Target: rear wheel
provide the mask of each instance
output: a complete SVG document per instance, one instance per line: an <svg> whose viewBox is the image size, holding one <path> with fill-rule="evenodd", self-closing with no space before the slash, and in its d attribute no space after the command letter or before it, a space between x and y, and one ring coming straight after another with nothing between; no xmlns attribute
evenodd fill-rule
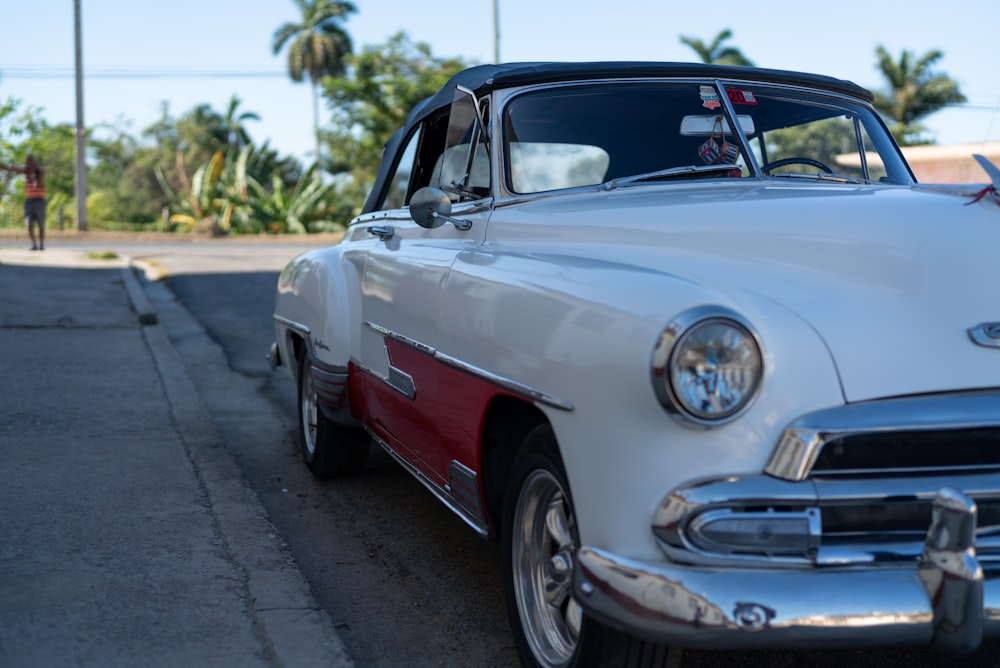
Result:
<svg viewBox="0 0 1000 668"><path fill-rule="evenodd" d="M367 461L371 441L364 432L335 423L325 415L318 404L318 399L314 386L310 363L307 356L303 355L300 360L298 377L299 433L299 445L301 454L306 465L313 474L320 478L348 475L360 471Z"/></svg>

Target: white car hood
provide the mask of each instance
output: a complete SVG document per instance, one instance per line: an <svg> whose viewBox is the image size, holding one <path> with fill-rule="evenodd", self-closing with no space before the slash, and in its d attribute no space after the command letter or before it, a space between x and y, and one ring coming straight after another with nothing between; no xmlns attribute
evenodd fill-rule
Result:
<svg viewBox="0 0 1000 668"><path fill-rule="evenodd" d="M1000 323L1000 209L990 197L969 206L970 198L920 188L807 184L755 186L739 185L676 187L667 186L637 187L594 196L601 203L584 206L585 197L537 204L536 212L548 217L553 206L574 220L593 220L595 228L614 228L614 245L622 249L624 261L684 277L717 292L738 309L748 298L780 304L805 320L825 342L836 365L846 401L971 388L1000 387L1000 349L973 344L968 329L987 322ZM781 363L781 351L769 351L764 340L765 351L772 363Z"/></svg>

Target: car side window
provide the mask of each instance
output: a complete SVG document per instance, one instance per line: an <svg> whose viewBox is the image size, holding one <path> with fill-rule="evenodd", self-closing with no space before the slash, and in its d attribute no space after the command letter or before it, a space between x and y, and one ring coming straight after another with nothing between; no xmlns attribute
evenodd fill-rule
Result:
<svg viewBox="0 0 1000 668"><path fill-rule="evenodd" d="M382 205L381 210L402 208L407 202L411 179L414 169L417 150L422 134L419 127L407 144L398 163L387 193Z"/></svg>
<svg viewBox="0 0 1000 668"><path fill-rule="evenodd" d="M443 152L436 160L431 176L431 184L451 194L454 199L480 198L490 193L490 170L488 148L485 139L485 130L479 120L478 101L472 92L458 86L450 110Z"/></svg>

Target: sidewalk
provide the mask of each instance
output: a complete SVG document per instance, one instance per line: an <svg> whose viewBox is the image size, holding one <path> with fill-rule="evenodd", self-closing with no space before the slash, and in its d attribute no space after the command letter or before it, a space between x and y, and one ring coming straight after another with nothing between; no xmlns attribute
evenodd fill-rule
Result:
<svg viewBox="0 0 1000 668"><path fill-rule="evenodd" d="M288 551L217 434L177 354L126 260L89 258L80 252L51 250L40 253L0 247L0 666L186 666L280 667L353 665L325 612L319 609Z"/></svg>

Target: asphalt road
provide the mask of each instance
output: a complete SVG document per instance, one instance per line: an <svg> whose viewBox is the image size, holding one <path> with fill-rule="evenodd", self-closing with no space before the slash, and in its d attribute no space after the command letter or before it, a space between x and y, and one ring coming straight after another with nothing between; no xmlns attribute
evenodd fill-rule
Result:
<svg viewBox="0 0 1000 668"><path fill-rule="evenodd" d="M119 247L121 252L147 259L151 267L166 271L170 277L147 283L147 289L210 414L311 585L318 602L330 614L357 666L517 666L503 607L499 548L479 538L438 502L422 486L380 452L374 454L367 469L357 477L329 482L315 481L302 465L295 448L295 387L287 375L271 372L263 357L274 335L271 318L274 288L281 265L307 247L285 243L272 247L220 243L195 247ZM947 655L925 650L827 650L784 652L684 652L683 666L809 667L878 666L991 668L1000 666L1000 644L990 643L972 655Z"/></svg>

